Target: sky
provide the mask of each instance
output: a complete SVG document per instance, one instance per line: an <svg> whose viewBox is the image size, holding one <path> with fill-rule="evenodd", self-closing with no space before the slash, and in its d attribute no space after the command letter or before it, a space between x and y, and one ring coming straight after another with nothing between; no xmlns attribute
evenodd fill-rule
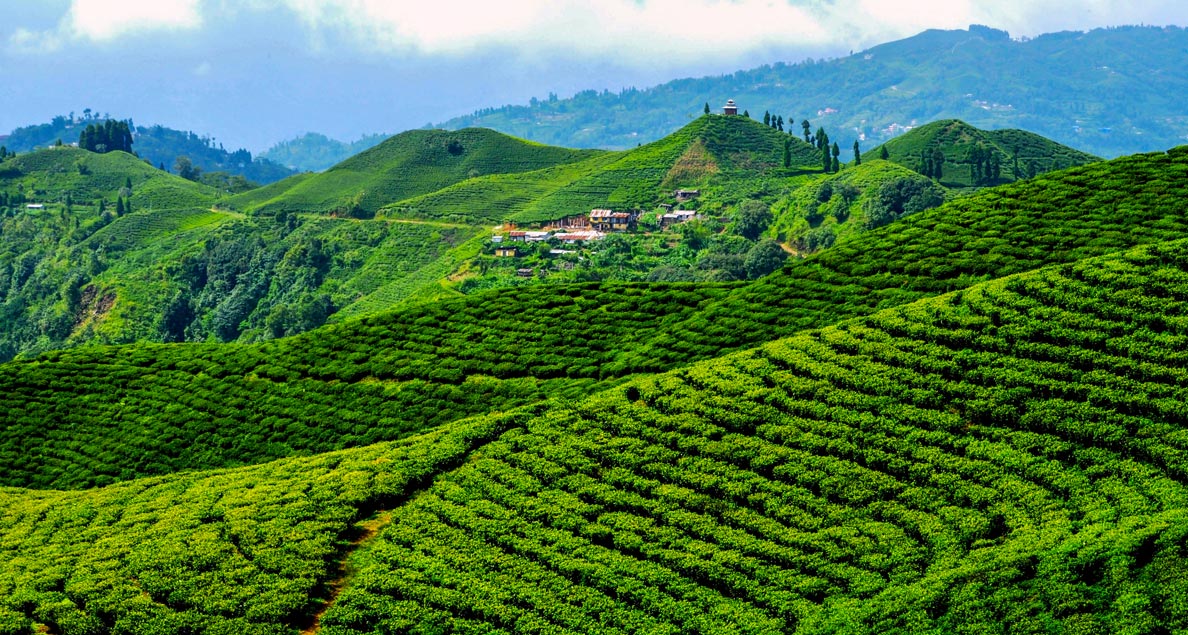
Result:
<svg viewBox="0 0 1188 635"><path fill-rule="evenodd" d="M229 149L244 147L256 152L310 130L348 141L376 131L394 133L492 106L520 104L555 93L562 97L587 89L644 88L676 78L723 74L768 63L837 57L934 28L954 29L980 23L1009 31L1013 37L1127 24L1188 25L1188 1L1168 0L468 0L2 0L0 12L0 133L88 108L142 125L157 123L214 137Z"/></svg>

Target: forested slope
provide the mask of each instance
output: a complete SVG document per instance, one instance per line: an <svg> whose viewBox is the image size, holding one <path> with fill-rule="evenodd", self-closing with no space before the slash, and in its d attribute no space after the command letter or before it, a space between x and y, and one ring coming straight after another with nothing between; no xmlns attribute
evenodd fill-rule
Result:
<svg viewBox="0 0 1188 635"><path fill-rule="evenodd" d="M322 608L319 633L386 632L870 632L1139 631L1188 629L1188 443L1182 431L1188 420L1184 350L1188 340L1188 242L1179 240L997 280L621 386L585 400L445 426L429 437L234 470L146 479L83 492L1 490L0 626L22 635L42 623L55 633L296 632ZM374 521L353 531L352 524L378 513ZM350 553L341 572L334 561Z"/></svg>

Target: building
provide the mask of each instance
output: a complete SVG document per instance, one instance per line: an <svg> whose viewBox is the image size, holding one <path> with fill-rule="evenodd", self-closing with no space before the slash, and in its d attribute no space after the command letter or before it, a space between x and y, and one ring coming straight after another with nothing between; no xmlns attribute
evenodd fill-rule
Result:
<svg viewBox="0 0 1188 635"><path fill-rule="evenodd" d="M30 210L40 210L44 209L45 206L42 204L27 204L26 208Z"/></svg>
<svg viewBox="0 0 1188 635"><path fill-rule="evenodd" d="M627 231L634 228L639 216L639 212L615 212L611 210L603 209L595 209L589 214L591 228L597 231Z"/></svg>
<svg viewBox="0 0 1188 635"><path fill-rule="evenodd" d="M700 190L692 190L678 189L673 192L673 197L678 201L686 201L700 196Z"/></svg>
<svg viewBox="0 0 1188 635"><path fill-rule="evenodd" d="M518 251L516 247L500 247L495 250L495 257L509 257L514 258L518 256Z"/></svg>
<svg viewBox="0 0 1188 635"><path fill-rule="evenodd" d="M686 222L700 217L696 211L690 210L678 210L664 214L659 217L661 227L667 227L671 225Z"/></svg>
<svg viewBox="0 0 1188 635"><path fill-rule="evenodd" d="M725 106L723 108L723 115L738 115L738 110L734 100L732 99L728 99Z"/></svg>
<svg viewBox="0 0 1188 635"><path fill-rule="evenodd" d="M549 239L551 237L551 233L547 231L526 231L524 238L526 242L542 242Z"/></svg>
<svg viewBox="0 0 1188 635"><path fill-rule="evenodd" d="M502 235L497 234L492 236L491 241L493 243L502 243L504 238Z"/></svg>
<svg viewBox="0 0 1188 635"><path fill-rule="evenodd" d="M604 238L605 234L600 231L582 231L562 233L558 233L553 237L565 244L575 244L589 241L600 240Z"/></svg>
<svg viewBox="0 0 1188 635"><path fill-rule="evenodd" d="M517 269L516 273L518 277L529 278L535 274L534 269L530 268L521 268Z"/></svg>
<svg viewBox="0 0 1188 635"><path fill-rule="evenodd" d="M510 241L525 241L527 232L520 230L513 230L508 233L508 237Z"/></svg>

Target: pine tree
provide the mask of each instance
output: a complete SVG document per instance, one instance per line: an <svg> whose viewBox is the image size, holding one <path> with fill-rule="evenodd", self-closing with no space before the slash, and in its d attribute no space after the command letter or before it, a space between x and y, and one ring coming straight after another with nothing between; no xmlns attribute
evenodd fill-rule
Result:
<svg viewBox="0 0 1188 635"><path fill-rule="evenodd" d="M783 153L783 168L790 168L790 144L791 144L790 140L785 140L784 144Z"/></svg>
<svg viewBox="0 0 1188 635"><path fill-rule="evenodd" d="M704 113L705 115L709 115L711 111L708 102L705 102L704 109Z"/></svg>
<svg viewBox="0 0 1188 635"><path fill-rule="evenodd" d="M853 145L854 159L854 165L857 166L861 165L861 161L859 141L855 140Z"/></svg>
<svg viewBox="0 0 1188 635"><path fill-rule="evenodd" d="M880 155L881 160L889 160L889 153L885 145L881 146Z"/></svg>
<svg viewBox="0 0 1188 635"><path fill-rule="evenodd" d="M776 127L779 131L784 132L784 120L783 116L778 116L776 122Z"/></svg>
<svg viewBox="0 0 1188 635"><path fill-rule="evenodd" d="M810 138L810 134L811 124L806 118L801 124L803 131L804 140L807 144L811 142Z"/></svg>
<svg viewBox="0 0 1188 635"><path fill-rule="evenodd" d="M833 163L829 147L824 145L821 149L823 170L827 173L831 172Z"/></svg>
<svg viewBox="0 0 1188 635"><path fill-rule="evenodd" d="M823 127L819 127L815 137L818 149L824 148L828 148L829 139Z"/></svg>
<svg viewBox="0 0 1188 635"><path fill-rule="evenodd" d="M932 152L933 171L931 176L937 180L941 180L943 176L943 166L945 159L943 152L938 148Z"/></svg>
<svg viewBox="0 0 1188 635"><path fill-rule="evenodd" d="M115 211L117 217L123 216L125 213L124 203L122 198L117 198L117 201Z"/></svg>
<svg viewBox="0 0 1188 635"><path fill-rule="evenodd" d="M749 118L750 118L749 112L748 110L744 110L743 115L744 117Z"/></svg>
<svg viewBox="0 0 1188 635"><path fill-rule="evenodd" d="M763 118L763 122L765 126L771 126L772 122L771 120L771 116L769 111L765 111Z"/></svg>

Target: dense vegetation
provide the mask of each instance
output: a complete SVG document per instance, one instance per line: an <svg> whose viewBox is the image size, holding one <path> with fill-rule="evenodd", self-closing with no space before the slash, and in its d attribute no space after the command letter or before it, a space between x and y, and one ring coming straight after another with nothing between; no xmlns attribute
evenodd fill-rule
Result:
<svg viewBox="0 0 1188 635"><path fill-rule="evenodd" d="M574 400L619 376L606 374L628 342L647 339L723 295L721 287L680 285L657 291L646 285L590 285L507 291L414 306L405 311L324 328L306 335L253 346L207 345L142 345L112 348L84 348L50 353L38 360L0 364L0 485L78 488L182 470L232 466L392 440L463 417L553 398Z"/></svg>
<svg viewBox="0 0 1188 635"><path fill-rule="evenodd" d="M212 138L157 125L133 127L130 120L126 124L133 128L133 145L136 154L163 170L172 169L179 157L185 157L196 167L206 172L219 172L240 176L250 181L261 183L271 183L292 174L293 170L263 158L255 158L246 150L227 151ZM87 127L104 127L108 122L119 123L106 114L92 113L88 108L82 115L56 116L49 123L26 126L13 130L4 144L13 152L29 152L39 148L51 147L59 141L68 144L78 142L84 147L88 146L83 134ZM126 146L117 149L128 151Z"/></svg>
<svg viewBox="0 0 1188 635"><path fill-rule="evenodd" d="M1169 148L1188 135L1188 127L1177 97L1188 89L1182 69L1188 65L1188 32L1178 27L1128 27L1048 34L1014 41L1004 32L972 25L969 30L931 31L834 60L808 60L794 64L778 63L720 76L675 80L652 88L580 92L568 99L533 99L530 104L489 108L441 124L447 128L482 126L545 143L575 147L626 148L665 136L701 113L708 95L712 109L731 97L756 117L766 110L793 123L811 119L813 126L824 125L846 153L860 133L864 151L914 125L942 119L960 119L982 128L1022 128L1103 157Z"/></svg>
<svg viewBox="0 0 1188 635"><path fill-rule="evenodd" d="M392 515L392 525L349 561L356 574L322 621L323 633L426 632L672 633L1099 632L1175 632L1188 627L1188 457L1184 348L1188 341L1188 244L1179 242L1001 280L638 382L572 408L554 410L511 430Z"/></svg>
<svg viewBox="0 0 1188 635"><path fill-rule="evenodd" d="M1175 631L1187 627L1188 466L1181 429L1188 420L1182 352L1188 332L1188 243L1179 241L998 280L616 388L584 401L447 426L424 438L234 470L151 478L84 492L1 491L0 632L26 634L39 623L58 633L292 632L314 622L322 633L399 632L919 632ZM341 571L333 563L358 543Z"/></svg>
<svg viewBox="0 0 1188 635"><path fill-rule="evenodd" d="M453 426L398 444L375 445L361 450L284 461L238 470L176 475L135 481L83 492L0 490L0 634L15 635L44 632L72 635L107 633L157 635L190 633L291 634L309 622L333 591L337 573L334 560L376 525L364 520L409 498L439 474L461 463L469 452L514 423L513 417L499 417Z"/></svg>
<svg viewBox="0 0 1188 635"><path fill-rule="evenodd" d="M292 338L252 347L132 347L65 351L34 361L0 367L0 394L8 394L0 419L11 430L0 449L8 462L5 484L77 487L177 469L230 465L391 439L462 416L554 397L570 399L640 373L662 371L734 350L1018 272L1188 235L1188 222L1178 201L1188 194L1188 153L1178 151L1098 163L965 197L847 241L763 279L742 286L676 285L649 290L645 285L538 286L487 292L352 321ZM129 442L115 449L103 444L112 429L119 429ZM169 426L170 443L159 443L163 426ZM334 408L350 414L328 416Z"/></svg>

